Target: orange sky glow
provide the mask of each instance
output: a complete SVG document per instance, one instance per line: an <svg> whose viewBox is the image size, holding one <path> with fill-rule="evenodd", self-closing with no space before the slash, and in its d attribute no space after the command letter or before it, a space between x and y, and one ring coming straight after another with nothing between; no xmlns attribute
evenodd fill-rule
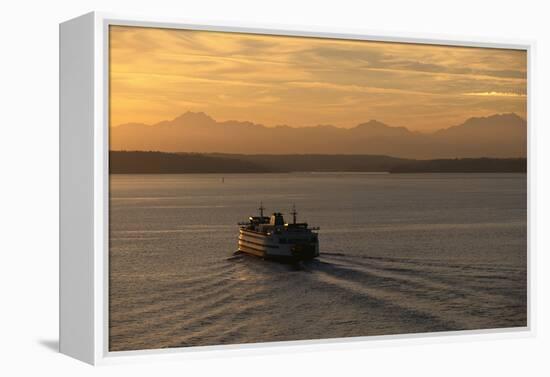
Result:
<svg viewBox="0 0 550 377"><path fill-rule="evenodd" d="M118 26L110 26L110 125L115 126L126 123L143 123L150 124L172 119L188 111L203 111L219 121L230 120L250 121L268 126L284 125L303 127L329 124L339 127L351 127L374 118L391 126L404 126L411 130L427 132L459 124L469 117L514 112L525 118L527 102L527 51L313 38Z"/></svg>

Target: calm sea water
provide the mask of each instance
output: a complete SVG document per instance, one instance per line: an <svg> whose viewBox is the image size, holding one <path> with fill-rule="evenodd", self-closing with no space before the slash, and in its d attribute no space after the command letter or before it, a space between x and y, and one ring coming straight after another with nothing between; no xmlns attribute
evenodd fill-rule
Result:
<svg viewBox="0 0 550 377"><path fill-rule="evenodd" d="M301 173L226 175L223 183L221 175L111 175L110 226L110 351L126 350L426 332L526 326L526 263L527 247L525 174L322 174ZM269 211L289 212L294 202L299 212L298 219L320 227L320 259L298 266L281 264L247 256L231 256L236 249L239 222L256 213L261 200Z"/></svg>

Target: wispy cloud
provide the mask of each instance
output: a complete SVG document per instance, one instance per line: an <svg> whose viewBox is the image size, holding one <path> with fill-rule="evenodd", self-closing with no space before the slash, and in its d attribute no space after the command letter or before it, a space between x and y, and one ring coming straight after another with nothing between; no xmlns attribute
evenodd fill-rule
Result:
<svg viewBox="0 0 550 377"><path fill-rule="evenodd" d="M250 119L267 125L286 124L305 126L330 123L347 127L372 118L413 129L432 129L453 125L467 117L509 112L526 115L526 77L526 51L310 38L306 38L166 29L125 27L111 27L110 41L111 125L133 122L154 123L163 119L171 119L188 110L206 112L219 119Z"/></svg>
<svg viewBox="0 0 550 377"><path fill-rule="evenodd" d="M493 97L508 97L521 98L525 98L526 94L517 93L511 92L498 92L492 91L490 92L476 92L464 93L464 95L471 96Z"/></svg>

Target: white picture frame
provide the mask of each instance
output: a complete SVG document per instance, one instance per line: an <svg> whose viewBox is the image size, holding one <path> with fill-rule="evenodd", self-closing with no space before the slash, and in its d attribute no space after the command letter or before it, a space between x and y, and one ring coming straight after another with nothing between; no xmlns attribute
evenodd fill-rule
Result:
<svg viewBox="0 0 550 377"><path fill-rule="evenodd" d="M535 50L535 41L462 37L436 35L387 33L343 28L320 28L304 26L239 24L229 22L211 23L194 20L134 17L122 15L92 12L60 24L60 352L91 364L100 364L150 359L224 356L237 354L252 354L376 346L384 344L461 341L533 336L535 332L534 304L534 254L532 247L534 213L533 209L534 133L532 92L534 80L533 57ZM208 346L172 349L110 352L108 348L108 231L109 227L108 114L108 31L110 25L119 25L279 35L464 46L526 50L528 58L527 122L528 126L528 180L527 327L484 330L429 333L411 335L396 335L231 345Z"/></svg>

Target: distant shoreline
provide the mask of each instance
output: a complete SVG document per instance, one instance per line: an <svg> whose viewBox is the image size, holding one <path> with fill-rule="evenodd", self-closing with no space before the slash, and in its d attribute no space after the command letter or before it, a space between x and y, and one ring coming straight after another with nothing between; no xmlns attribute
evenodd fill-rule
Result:
<svg viewBox="0 0 550 377"><path fill-rule="evenodd" d="M288 173L380 174L415 173L527 173L527 158L468 158L421 160L397 158L389 156L373 155L324 155L320 154L264 155L225 154L213 153L171 153L152 151L110 151L110 174L209 174Z"/></svg>

